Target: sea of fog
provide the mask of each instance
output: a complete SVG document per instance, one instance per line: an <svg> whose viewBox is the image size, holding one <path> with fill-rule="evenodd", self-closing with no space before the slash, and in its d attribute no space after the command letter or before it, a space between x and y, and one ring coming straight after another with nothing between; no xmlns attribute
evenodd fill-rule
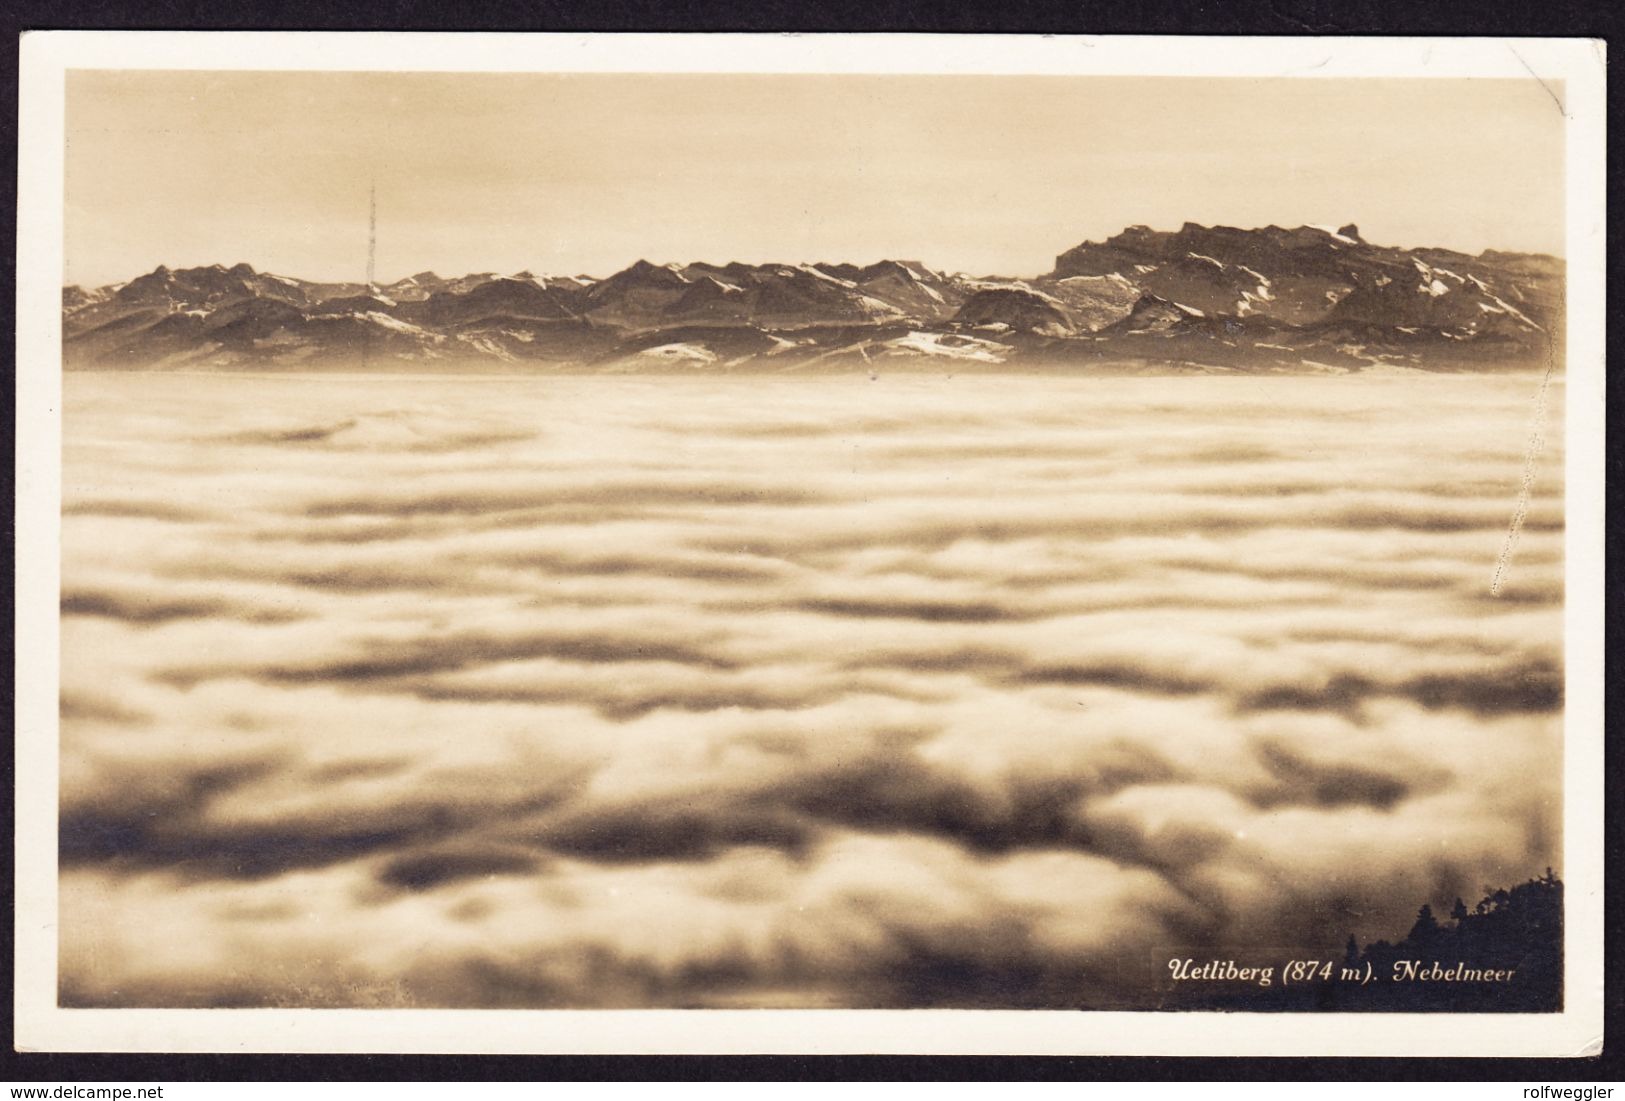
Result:
<svg viewBox="0 0 1625 1101"><path fill-rule="evenodd" d="M1445 907L1558 865L1561 799L1562 446L1559 424L1547 424L1518 541L1491 593L1525 475L1540 379L1525 377L1075 379L1049 377L479 378L70 374L64 381L60 969L65 1006L1149 1006L1169 956L1278 945L1339 952L1346 939L1403 936L1422 901Z"/></svg>

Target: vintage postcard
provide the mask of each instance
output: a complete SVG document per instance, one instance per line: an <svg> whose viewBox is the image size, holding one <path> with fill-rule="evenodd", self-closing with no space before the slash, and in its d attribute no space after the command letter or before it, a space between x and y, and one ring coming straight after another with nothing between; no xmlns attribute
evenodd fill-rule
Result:
<svg viewBox="0 0 1625 1101"><path fill-rule="evenodd" d="M1583 1055L1601 1045L1603 46L1585 41L45 33L24 37L19 265L17 1045L36 1050Z"/></svg>

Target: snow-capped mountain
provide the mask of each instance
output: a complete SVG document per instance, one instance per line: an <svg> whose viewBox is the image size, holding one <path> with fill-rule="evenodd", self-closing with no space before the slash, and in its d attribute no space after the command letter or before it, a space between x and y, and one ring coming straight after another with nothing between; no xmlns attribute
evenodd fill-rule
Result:
<svg viewBox="0 0 1625 1101"><path fill-rule="evenodd" d="M1150 370L1360 370L1372 367L1442 370L1541 364L1560 349L1564 267L1553 257L1488 251L1479 255L1370 245L1355 225L1244 229L1186 224L1175 232L1134 226L1102 242L1085 242L1060 254L1053 271L1034 280L944 273L917 261L793 264L636 263L607 277L480 273L450 279L428 271L383 285L314 282L257 271L245 263L174 270L161 266L124 284L63 290L64 364L87 369L469 368L483 365L518 370L690 371L825 370L919 363L983 369Z"/></svg>

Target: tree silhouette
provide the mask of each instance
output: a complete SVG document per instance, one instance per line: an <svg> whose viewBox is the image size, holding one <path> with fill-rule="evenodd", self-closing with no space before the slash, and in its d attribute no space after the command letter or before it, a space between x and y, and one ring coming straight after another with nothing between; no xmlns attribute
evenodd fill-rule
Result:
<svg viewBox="0 0 1625 1101"><path fill-rule="evenodd" d="M1485 896L1470 913L1460 898L1452 908L1450 925L1439 924L1428 905L1423 905L1409 934L1397 944L1378 941L1368 945L1360 957L1362 966L1369 964L1372 974L1391 980L1396 962L1407 961L1512 973L1507 982L1425 983L1381 982L1365 987L1358 999L1372 1004L1344 1007L1415 1011L1504 1012L1556 1012L1562 1007L1563 915L1562 884L1549 867L1544 875L1508 890L1485 887Z"/></svg>
<svg viewBox="0 0 1625 1101"><path fill-rule="evenodd" d="M1189 990L1167 1007L1255 1011L1458 1012L1467 1013L1558 1012L1563 1004L1563 885L1549 867L1544 875L1506 890L1485 886L1483 899L1470 911L1464 901L1456 898L1447 923L1438 921L1430 904L1421 905L1409 933L1395 944L1381 938L1361 948L1352 933L1345 945L1342 968L1369 979L1346 979L1342 972L1324 981L1241 991ZM1420 968L1502 973L1505 978L1492 981L1395 981L1395 965L1408 962Z"/></svg>
<svg viewBox="0 0 1625 1101"><path fill-rule="evenodd" d="M1441 928L1429 904L1423 904L1420 908L1415 922L1406 939L1408 943L1431 946L1437 941L1441 932Z"/></svg>

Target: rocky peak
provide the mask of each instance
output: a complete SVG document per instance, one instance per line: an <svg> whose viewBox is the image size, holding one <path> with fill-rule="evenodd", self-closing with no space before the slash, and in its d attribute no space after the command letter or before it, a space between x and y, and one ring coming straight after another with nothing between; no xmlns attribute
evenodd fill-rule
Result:
<svg viewBox="0 0 1625 1101"><path fill-rule="evenodd" d="M1202 312L1154 294L1142 294L1131 309L1129 315L1117 324L1124 329L1138 331L1163 331L1193 319L1202 317Z"/></svg>

